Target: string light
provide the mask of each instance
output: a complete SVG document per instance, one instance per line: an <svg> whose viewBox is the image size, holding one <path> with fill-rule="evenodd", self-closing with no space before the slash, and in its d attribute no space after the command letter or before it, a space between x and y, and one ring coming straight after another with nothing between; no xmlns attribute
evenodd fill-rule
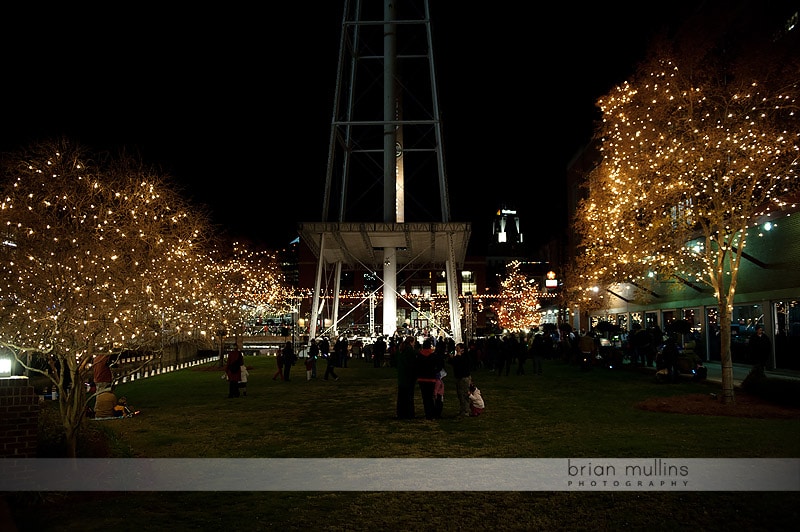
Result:
<svg viewBox="0 0 800 532"><path fill-rule="evenodd" d="M598 136L601 161L586 177L587 198L579 203L575 227L582 240L576 267L570 274L569 293L587 309L603 305L588 287L628 282L645 286L677 274L696 284L705 284L720 297L734 298L737 275L750 230L766 217L797 208L790 200L799 189L797 154L800 150L800 134L795 111L799 99L796 82L777 89L757 82L721 85L705 77L697 84L665 56L655 59L650 70L643 70L629 82L625 82L597 102L603 114ZM649 295L640 289L635 300L646 304Z"/></svg>

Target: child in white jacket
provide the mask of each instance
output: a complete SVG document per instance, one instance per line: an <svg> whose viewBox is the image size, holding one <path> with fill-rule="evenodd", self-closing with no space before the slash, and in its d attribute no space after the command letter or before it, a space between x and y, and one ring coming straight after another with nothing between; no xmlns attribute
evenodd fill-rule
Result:
<svg viewBox="0 0 800 532"><path fill-rule="evenodd" d="M241 375L240 380L238 385L242 396L245 397L247 396L247 382L249 374L246 365L243 364L241 367Z"/></svg>
<svg viewBox="0 0 800 532"><path fill-rule="evenodd" d="M471 416L479 416L484 410L485 404L480 391L474 384L470 384L468 397L470 404Z"/></svg>

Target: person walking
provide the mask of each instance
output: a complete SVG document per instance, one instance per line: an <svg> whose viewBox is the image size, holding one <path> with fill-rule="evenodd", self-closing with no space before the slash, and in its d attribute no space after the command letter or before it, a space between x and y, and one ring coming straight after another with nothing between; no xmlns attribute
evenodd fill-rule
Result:
<svg viewBox="0 0 800 532"><path fill-rule="evenodd" d="M326 370L323 379L328 381L330 376L334 381L338 381L339 379L338 375L335 372L336 361L335 358L335 353L331 353L329 352L326 357Z"/></svg>
<svg viewBox="0 0 800 532"><path fill-rule="evenodd" d="M409 335L403 340L398 349L397 356L397 389L396 414L398 419L412 419L415 417L414 396L416 379L414 367L417 354L417 350L416 339L413 335Z"/></svg>
<svg viewBox="0 0 800 532"><path fill-rule="evenodd" d="M276 351L276 363L277 367L276 372L272 375L272 380L280 379L282 382L284 379L284 373L283 375L284 367L284 361L283 352L281 348Z"/></svg>
<svg viewBox="0 0 800 532"><path fill-rule="evenodd" d="M292 341L286 341L283 350L283 357L284 367L283 380L289 382L290 378L291 367L295 364L296 360L296 356L293 347Z"/></svg>
<svg viewBox="0 0 800 532"><path fill-rule="evenodd" d="M239 384L241 377L241 369L244 363L243 355L236 347L228 353L226 365L226 374L229 387L228 398L236 398L240 397Z"/></svg>
<svg viewBox="0 0 800 532"><path fill-rule="evenodd" d="M470 361L465 354L465 345L460 342L455 345L455 352L448 358L448 362L452 368L455 381L456 391L459 402L459 416L469 416L470 412L468 399L469 387L471 383L471 378Z"/></svg>

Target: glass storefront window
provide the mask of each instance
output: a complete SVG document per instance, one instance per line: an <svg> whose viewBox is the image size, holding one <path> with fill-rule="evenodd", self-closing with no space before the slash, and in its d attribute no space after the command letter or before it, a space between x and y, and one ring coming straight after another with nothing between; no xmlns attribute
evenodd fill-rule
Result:
<svg viewBox="0 0 800 532"><path fill-rule="evenodd" d="M775 367L785 369L800 370L800 301L796 300L777 301L773 304L775 331L774 335L775 357Z"/></svg>
<svg viewBox="0 0 800 532"><path fill-rule="evenodd" d="M662 322L663 326L662 329L666 332L671 330L670 325L677 319L675 310L663 310L662 313Z"/></svg>
<svg viewBox="0 0 800 532"><path fill-rule="evenodd" d="M763 325L763 310L760 304L753 305L741 305L733 307L730 326L731 328L731 351L733 363L737 363L748 364L752 363L747 356L747 344L750 338L755 332L755 327L758 323Z"/></svg>
<svg viewBox="0 0 800 532"><path fill-rule="evenodd" d="M692 345L695 353L703 360L708 360L707 346L703 332L703 326L700 320L700 308L683 309L683 319L687 321L691 327L691 332L684 337L684 342Z"/></svg>
<svg viewBox="0 0 800 532"><path fill-rule="evenodd" d="M763 324L763 315L762 304L744 305L734 306L731 317L731 324L718 324L718 309L714 307L708 307L706 313L709 344L708 354L709 360L720 361L720 340L719 335L720 327L725 326L729 327L731 332L731 354L733 363L749 364L746 353L748 340L754 332L756 324Z"/></svg>

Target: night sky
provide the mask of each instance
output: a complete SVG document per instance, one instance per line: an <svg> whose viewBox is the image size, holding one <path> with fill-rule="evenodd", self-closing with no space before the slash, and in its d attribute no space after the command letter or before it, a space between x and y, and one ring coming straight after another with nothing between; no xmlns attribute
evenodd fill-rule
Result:
<svg viewBox="0 0 800 532"><path fill-rule="evenodd" d="M180 182L191 199L210 208L214 221L231 233L280 249L296 237L296 223L320 221L341 19L341 1L312 2L285 2L277 6L193 5L188 12L114 3L92 12L78 12L61 7L3 17L0 37L4 52L3 107L0 151L12 151L31 142L64 136L97 151L126 149ZM521 212L524 233L535 241L554 229L563 215L563 184L567 162L591 136L595 100L632 72L633 65L643 54L648 37L666 16L639 8L633 11L607 6L555 8L547 11L509 1L469 5L433 0L431 10L452 220L473 222L473 241L489 238L491 214L503 203Z"/></svg>

